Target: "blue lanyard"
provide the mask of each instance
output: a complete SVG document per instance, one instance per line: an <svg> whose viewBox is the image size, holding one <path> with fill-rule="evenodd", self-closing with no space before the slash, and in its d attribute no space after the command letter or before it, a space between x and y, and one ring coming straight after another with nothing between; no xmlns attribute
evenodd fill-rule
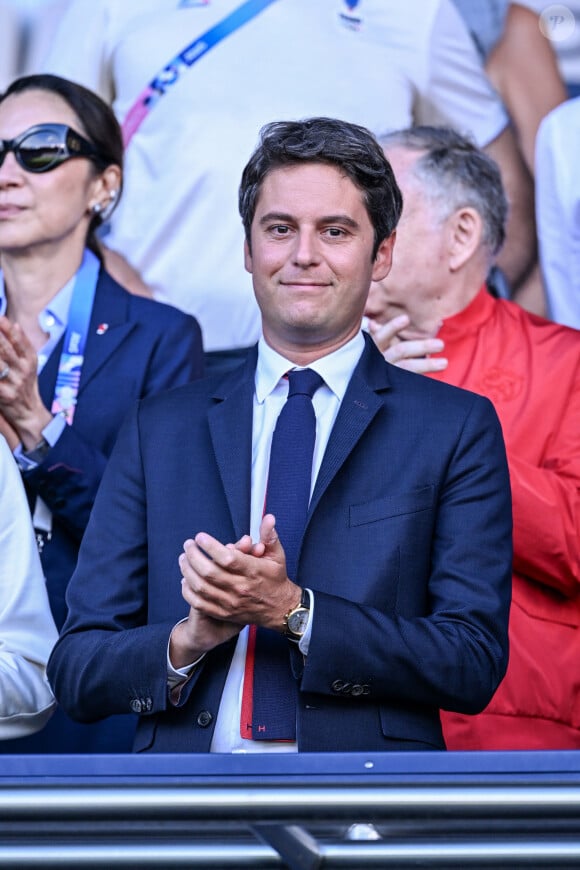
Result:
<svg viewBox="0 0 580 870"><path fill-rule="evenodd" d="M82 263L76 277L69 312L63 347L60 358L57 378L51 412L63 414L68 424L72 423L76 405L88 331L100 268L99 260L91 251L85 250Z"/></svg>
<svg viewBox="0 0 580 870"><path fill-rule="evenodd" d="M179 78L184 69L190 68L211 49L229 35L251 20L276 0L247 0L225 18L189 44L167 64L161 70L138 97L126 116L122 126L125 148L135 133L156 103Z"/></svg>

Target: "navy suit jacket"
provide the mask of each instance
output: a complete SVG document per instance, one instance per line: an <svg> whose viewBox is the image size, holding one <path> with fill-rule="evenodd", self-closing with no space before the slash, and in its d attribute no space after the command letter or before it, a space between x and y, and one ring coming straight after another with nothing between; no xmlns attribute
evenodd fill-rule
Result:
<svg viewBox="0 0 580 870"><path fill-rule="evenodd" d="M367 336L365 351L352 377L332 431L314 489L299 557L297 583L314 591L315 603L310 649L305 663L290 640L287 647L299 688L297 739L301 751L327 751L443 748L438 708L478 712L488 703L507 665L507 630L511 576L511 500L503 439L495 411L488 399L388 365ZM203 530L228 543L250 530L252 403L256 354L228 376L209 378L140 403L125 425L104 477L68 593L69 617L47 667L56 695L72 717L90 721L106 713L141 712L135 749L173 752L208 751L234 641L222 645L207 655L181 693L179 705L172 704L167 688L166 653L170 630L189 610L181 595L179 558L184 540Z"/></svg>
<svg viewBox="0 0 580 870"><path fill-rule="evenodd" d="M203 356L200 327L195 319L172 307L130 294L102 270L99 276L91 318L74 419L39 466L23 475L31 509L39 495L52 511L52 538L45 546L41 555L51 606L57 627L61 628L66 616L65 592L76 565L80 544L106 464L125 416L136 400L174 386L186 383L203 374ZM120 750L112 734L93 745L89 729L80 730L79 745L57 717L44 731L30 738L14 742L12 752L22 751L30 745L35 752L106 751ZM40 394L47 407L51 407L64 337L54 350L39 376ZM92 577L90 583L100 581Z"/></svg>

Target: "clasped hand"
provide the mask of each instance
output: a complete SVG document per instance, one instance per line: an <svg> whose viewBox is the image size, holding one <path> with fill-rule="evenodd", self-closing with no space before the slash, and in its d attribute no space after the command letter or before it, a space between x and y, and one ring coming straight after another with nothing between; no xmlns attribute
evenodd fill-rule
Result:
<svg viewBox="0 0 580 870"><path fill-rule="evenodd" d="M371 319L368 320L368 330L376 345L383 354L385 360L407 370L419 373L425 373L442 371L448 366L448 359L441 357L432 358L430 354L439 353L444 349L444 343L440 339L433 337L406 338L400 334L410 323L410 319L405 313L395 317L383 324Z"/></svg>
<svg viewBox="0 0 580 870"><path fill-rule="evenodd" d="M37 354L19 324L13 324L4 316L0 316L0 367L8 369L9 374L0 381L0 430L13 450L21 441L26 451L32 449L40 439L42 431L52 418L50 411L44 406L39 392L37 372Z"/></svg>
<svg viewBox="0 0 580 870"><path fill-rule="evenodd" d="M285 554L276 531L274 515L268 514L263 517L260 529L260 540L254 543L248 534L235 543L224 544L202 531L184 544L184 551L178 560L182 576L182 595L190 607L189 618L176 626L172 634L170 653L172 664L177 668L190 664L206 652L236 635L246 624L253 624L281 631L285 614L300 602L301 589L287 577Z"/></svg>

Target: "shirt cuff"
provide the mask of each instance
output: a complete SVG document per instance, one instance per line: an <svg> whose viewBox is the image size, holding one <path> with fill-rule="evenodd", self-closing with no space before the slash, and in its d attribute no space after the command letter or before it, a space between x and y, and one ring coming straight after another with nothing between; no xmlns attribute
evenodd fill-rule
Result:
<svg viewBox="0 0 580 870"><path fill-rule="evenodd" d="M43 441L46 442L45 446L52 447L56 444L63 432L67 424L63 414L56 414L52 419L43 429L41 433ZM29 471L37 468L42 460L39 455L38 450L38 446L31 451L23 451L22 444L18 444L13 453L16 462L21 471Z"/></svg>
<svg viewBox="0 0 580 870"><path fill-rule="evenodd" d="M61 436L67 425L66 419L64 415L58 412L44 428L42 431L42 435L51 447L55 446L55 445Z"/></svg>
<svg viewBox="0 0 580 870"><path fill-rule="evenodd" d="M166 654L167 674L168 684L170 691L187 681L193 670L205 657L205 653L200 656L195 662L178 669L174 668L170 659L170 639L174 629L173 628L168 641ZM178 625L187 621L187 617L178 622L174 628Z"/></svg>

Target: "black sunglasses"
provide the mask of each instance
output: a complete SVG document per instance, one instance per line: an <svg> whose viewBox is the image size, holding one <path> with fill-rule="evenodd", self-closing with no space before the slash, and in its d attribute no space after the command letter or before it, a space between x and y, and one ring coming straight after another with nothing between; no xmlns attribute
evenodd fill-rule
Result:
<svg viewBox="0 0 580 870"><path fill-rule="evenodd" d="M72 128L63 124L41 124L30 128L11 140L0 140L0 165L1 167L8 152L12 152L19 165L28 172L35 173L41 173L50 171L70 159L77 157L85 157L103 163L95 147Z"/></svg>

